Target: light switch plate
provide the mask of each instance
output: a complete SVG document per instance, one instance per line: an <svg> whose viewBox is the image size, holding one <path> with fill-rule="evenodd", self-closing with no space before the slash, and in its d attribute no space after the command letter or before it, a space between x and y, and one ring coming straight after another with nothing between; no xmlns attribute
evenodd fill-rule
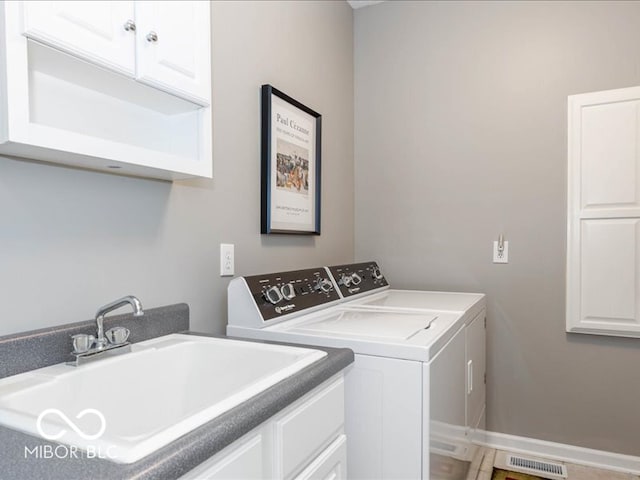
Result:
<svg viewBox="0 0 640 480"><path fill-rule="evenodd" d="M501 253L498 251L498 241L493 241L493 263L500 263L504 264L508 263L509 241L503 241L504 247Z"/></svg>
<svg viewBox="0 0 640 480"><path fill-rule="evenodd" d="M220 244L220 276L234 276L234 244Z"/></svg>

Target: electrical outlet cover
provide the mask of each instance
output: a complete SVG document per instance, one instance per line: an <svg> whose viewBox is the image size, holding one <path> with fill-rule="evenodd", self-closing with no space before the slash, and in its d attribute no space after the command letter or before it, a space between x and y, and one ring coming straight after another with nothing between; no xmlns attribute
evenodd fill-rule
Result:
<svg viewBox="0 0 640 480"><path fill-rule="evenodd" d="M504 248L501 254L498 250L498 241L493 241L493 263L501 263L505 264L508 263L508 254L509 250L508 248L509 244L508 240L503 242Z"/></svg>
<svg viewBox="0 0 640 480"><path fill-rule="evenodd" d="M220 244L220 276L234 276L234 244Z"/></svg>

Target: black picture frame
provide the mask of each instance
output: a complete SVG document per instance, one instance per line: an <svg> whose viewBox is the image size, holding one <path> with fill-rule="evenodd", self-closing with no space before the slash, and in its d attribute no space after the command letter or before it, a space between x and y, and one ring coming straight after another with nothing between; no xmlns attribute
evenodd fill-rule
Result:
<svg viewBox="0 0 640 480"><path fill-rule="evenodd" d="M320 235L321 217L321 115L308 107L269 84L261 86L261 234L289 234Z"/></svg>

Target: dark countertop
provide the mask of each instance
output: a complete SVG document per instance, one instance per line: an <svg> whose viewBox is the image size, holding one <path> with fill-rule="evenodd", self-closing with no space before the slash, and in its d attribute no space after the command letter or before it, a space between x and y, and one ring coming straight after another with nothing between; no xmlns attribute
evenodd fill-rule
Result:
<svg viewBox="0 0 640 480"><path fill-rule="evenodd" d="M50 445L54 448L59 444L45 440L4 427L0 427L0 479L9 480L62 479L66 480L105 479L156 479L169 480L177 478L194 468L302 396L352 363L354 358L352 350L309 346L315 349L327 351L327 356L211 421L199 427L139 461L131 464L120 464L103 459L77 458L35 458L32 453L27 456L26 447L31 451L42 445ZM190 334L217 337L221 336L186 332Z"/></svg>

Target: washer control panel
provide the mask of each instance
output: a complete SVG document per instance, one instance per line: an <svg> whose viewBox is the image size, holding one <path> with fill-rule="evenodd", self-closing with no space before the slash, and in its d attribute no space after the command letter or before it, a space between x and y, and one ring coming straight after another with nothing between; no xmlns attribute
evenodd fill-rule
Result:
<svg viewBox="0 0 640 480"><path fill-rule="evenodd" d="M370 262L341 265L328 267L340 291L341 295L345 298L382 287L389 286L376 262Z"/></svg>
<svg viewBox="0 0 640 480"><path fill-rule="evenodd" d="M253 299L259 310L264 321L270 320L285 314L299 311L331 302L340 298L325 268L310 269L251 276L244 277Z"/></svg>

